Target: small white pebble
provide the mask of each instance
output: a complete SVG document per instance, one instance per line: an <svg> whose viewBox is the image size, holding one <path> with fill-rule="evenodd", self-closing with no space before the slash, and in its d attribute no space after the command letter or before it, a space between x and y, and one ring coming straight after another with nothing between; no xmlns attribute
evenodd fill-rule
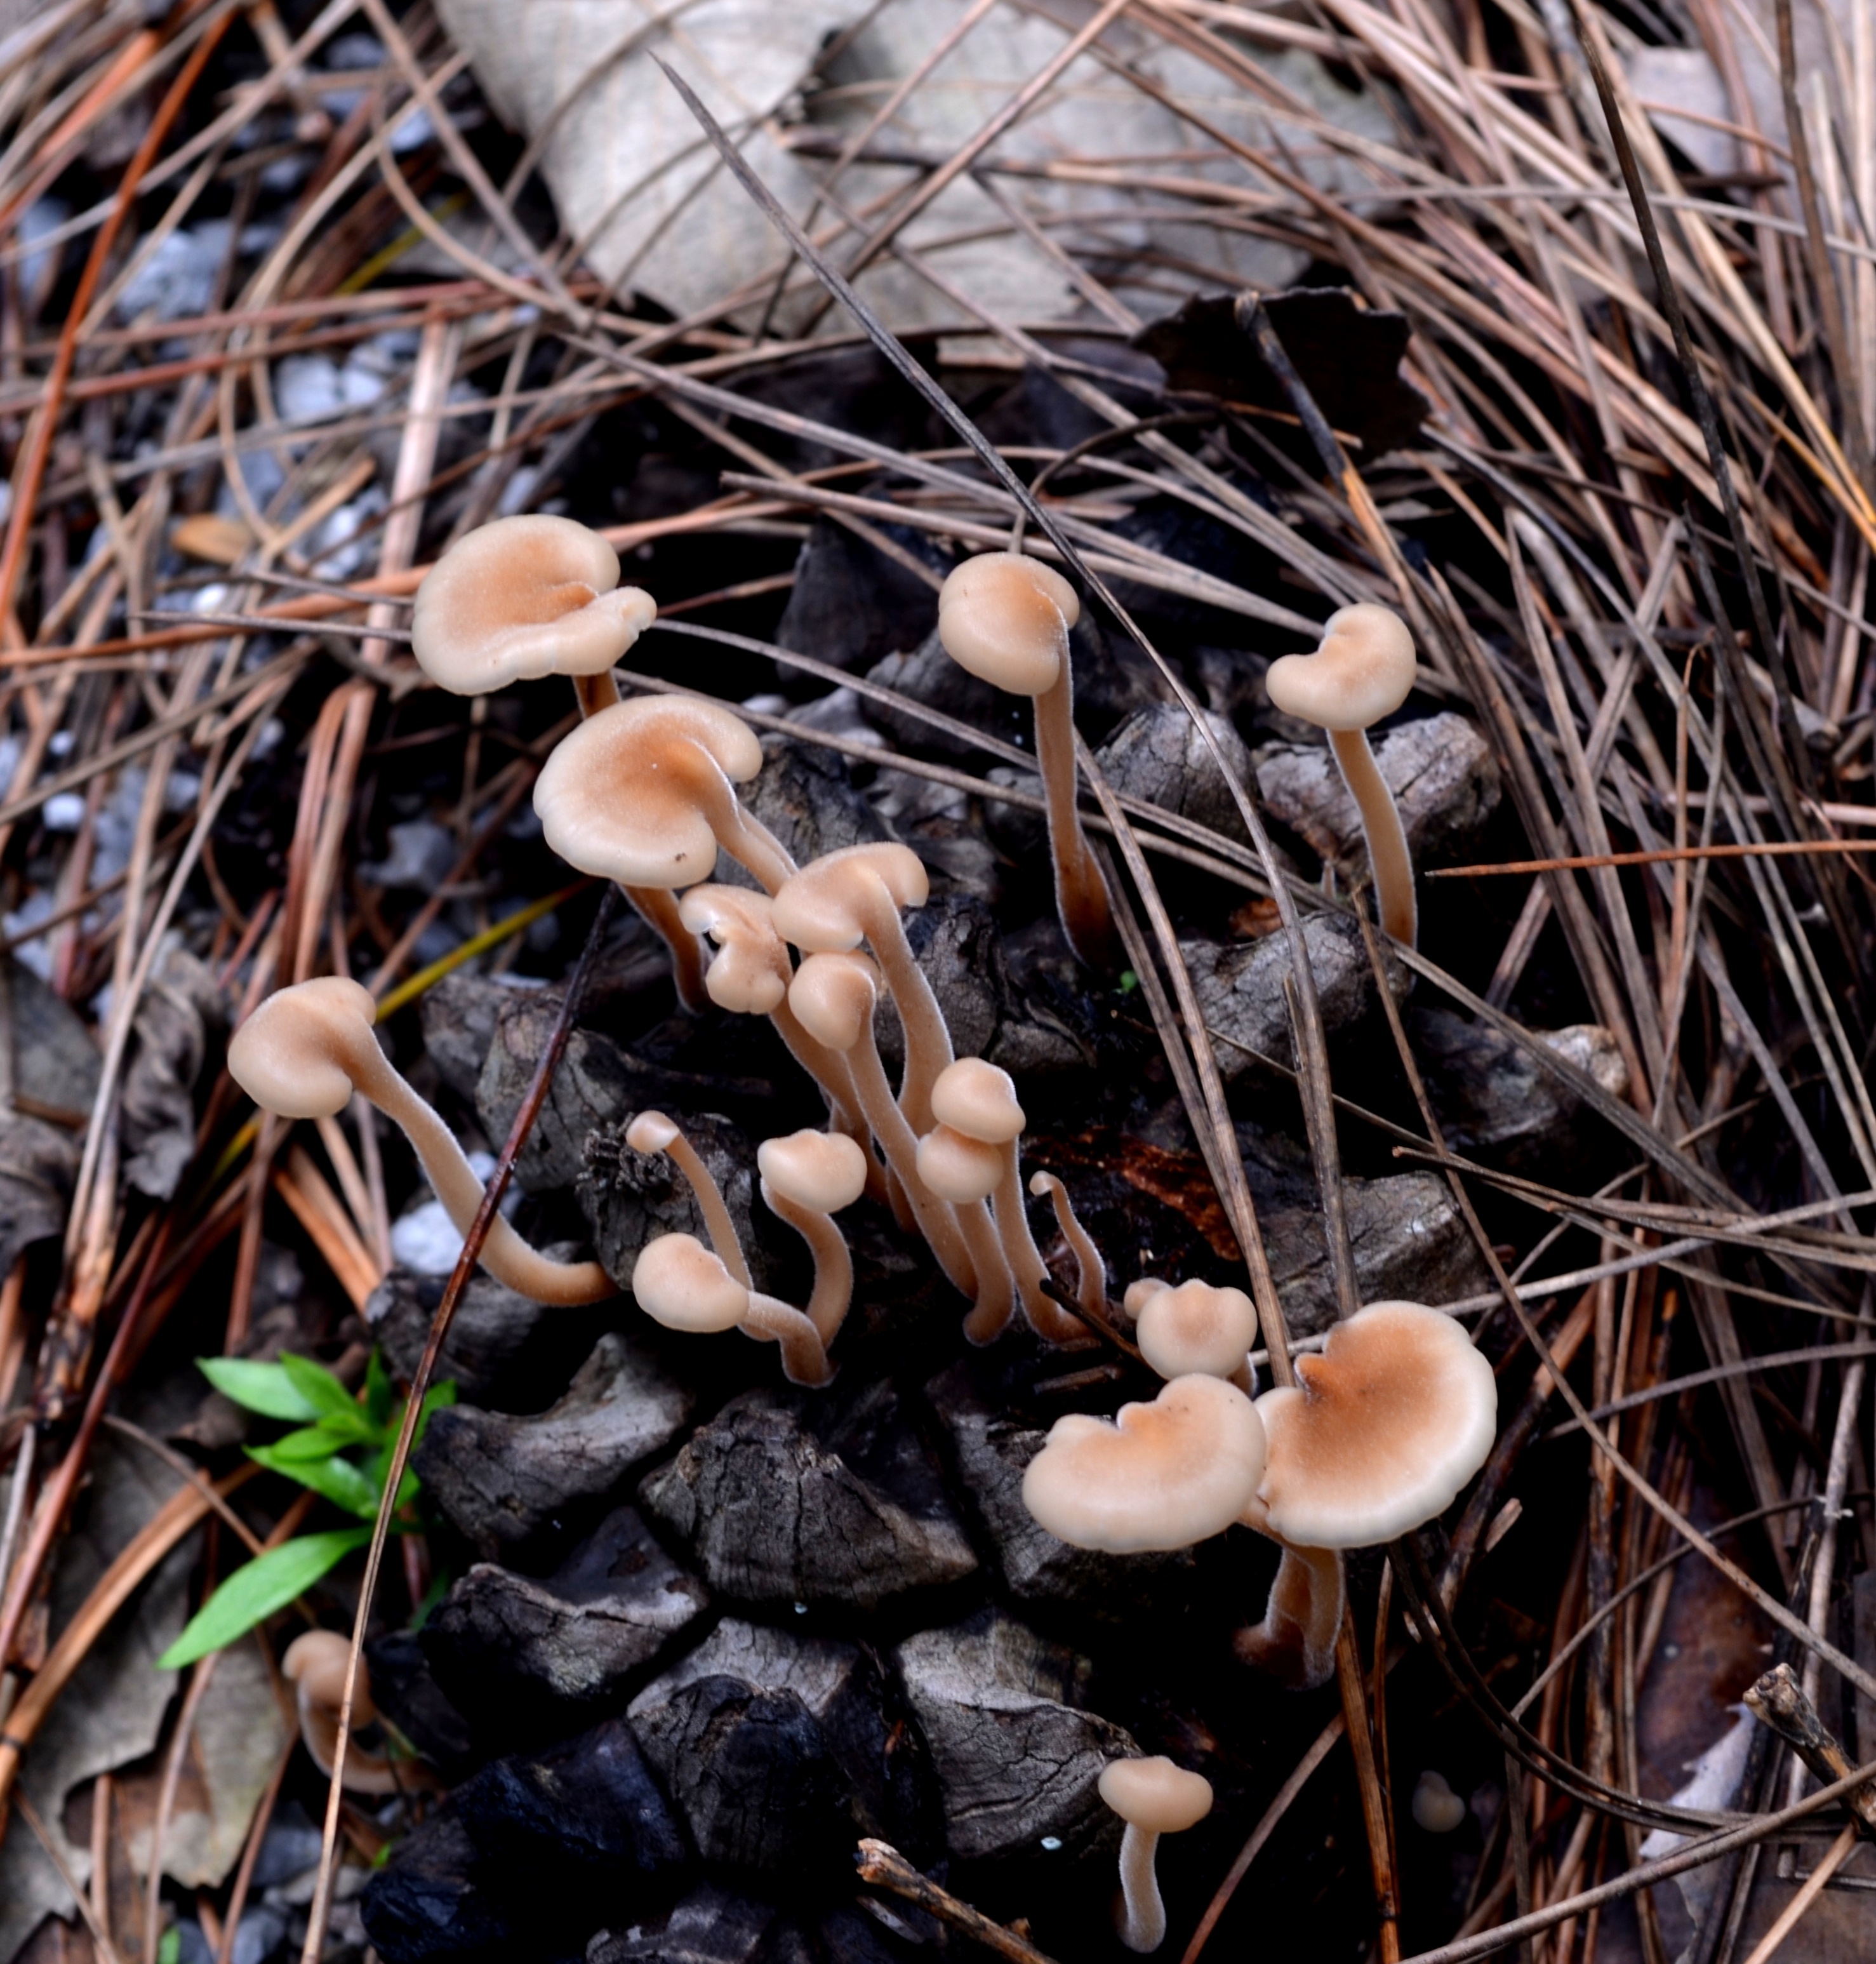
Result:
<svg viewBox="0 0 1876 1964"><path fill-rule="evenodd" d="M1466 1802L1452 1790L1443 1774L1429 1769L1421 1773L1412 1798L1411 1809L1415 1822L1424 1831L1435 1834L1446 1834L1455 1831L1466 1818Z"/></svg>

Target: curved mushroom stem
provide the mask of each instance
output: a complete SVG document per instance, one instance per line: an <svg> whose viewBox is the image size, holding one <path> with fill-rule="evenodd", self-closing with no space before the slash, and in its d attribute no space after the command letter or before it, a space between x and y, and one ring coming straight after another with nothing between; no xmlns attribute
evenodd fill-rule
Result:
<svg viewBox="0 0 1876 1964"><path fill-rule="evenodd" d="M954 1211L970 1250L978 1279L974 1305L962 1325L968 1342L984 1346L996 1340L1009 1325L1017 1301L1015 1282L988 1207L981 1202L954 1204Z"/></svg>
<svg viewBox="0 0 1876 1964"><path fill-rule="evenodd" d="M1064 647L1058 679L1050 688L1034 698L1037 760L1043 781L1058 913L1071 948L1086 966L1105 971L1118 967L1121 953L1106 884L1082 827L1076 798L1077 769L1073 710L1072 669Z"/></svg>
<svg viewBox="0 0 1876 1964"><path fill-rule="evenodd" d="M829 1383L835 1372L827 1357L823 1341L813 1322L804 1312L778 1298L752 1290L742 1327L754 1337L779 1343L784 1372L792 1383L817 1388Z"/></svg>
<svg viewBox="0 0 1876 1964"><path fill-rule="evenodd" d="M1028 1227L1018 1167L1018 1144L1012 1139L1001 1144L1002 1168L992 1203L999 1238L1016 1283L1026 1317L1034 1332L1050 1343L1066 1345L1087 1335L1079 1322L1045 1294L1041 1285L1049 1279L1049 1272Z"/></svg>
<svg viewBox="0 0 1876 1964"><path fill-rule="evenodd" d="M1417 907L1413 868L1403 826L1394 797L1382 775L1365 730L1332 730L1328 733L1332 750L1360 813L1373 876L1380 923L1385 932L1409 948L1416 945Z"/></svg>
<svg viewBox="0 0 1876 1964"><path fill-rule="evenodd" d="M1077 1298L1084 1311L1104 1321L1107 1315L1107 1280L1105 1262L1098 1249L1078 1219L1063 1183L1057 1176L1043 1171L1033 1174L1029 1183L1030 1193L1038 1197L1047 1195L1052 1204L1058 1226L1076 1258L1078 1268Z"/></svg>
<svg viewBox="0 0 1876 1964"><path fill-rule="evenodd" d="M637 1151L663 1151L685 1176L697 1202L713 1250L733 1277L746 1288L753 1288L752 1279L732 1215L716 1178L681 1129L661 1112L641 1112L627 1129L627 1141Z"/></svg>
<svg viewBox="0 0 1876 1964"><path fill-rule="evenodd" d="M896 907L882 886L866 919L866 937L899 1013L904 1035L904 1061L898 1102L912 1134L920 1137L932 1128L932 1090L938 1075L954 1060L951 1035L937 998L914 956Z"/></svg>
<svg viewBox="0 0 1876 1964"><path fill-rule="evenodd" d="M770 831L744 808L733 786L715 762L700 750L696 753L701 767L692 775L699 808L710 824L721 849L744 868L771 897L798 869L794 859Z"/></svg>
<svg viewBox="0 0 1876 1964"><path fill-rule="evenodd" d="M1262 1622L1237 1632L1233 1645L1241 1660L1265 1670L1289 1689L1315 1689L1329 1682L1336 1674L1336 1647L1342 1622L1345 1597L1342 1558L1338 1551L1299 1548L1274 1535L1265 1522L1261 1503L1254 1502L1245 1516L1245 1523L1279 1543L1283 1552Z"/></svg>
<svg viewBox="0 0 1876 1964"><path fill-rule="evenodd" d="M867 1154L867 1195L878 1202L888 1199L887 1178L871 1150L871 1135L855 1090L850 1061L845 1055L819 1041L802 1025L784 994L770 1014L771 1023L790 1054L815 1081L829 1102L831 1128L854 1138ZM900 1222L904 1231L912 1232L915 1224L909 1213Z"/></svg>
<svg viewBox="0 0 1876 1964"><path fill-rule="evenodd" d="M316 1629L295 1640L282 1659L283 1674L293 1683L302 1741L320 1773L329 1779L336 1752L349 1643L335 1632ZM430 1770L411 1761L399 1765L361 1747L354 1738L347 1744L344 1784L349 1791L382 1796L438 1784ZM371 1724L377 1716L364 1661L361 1658L354 1690L351 1715L354 1729Z"/></svg>
<svg viewBox="0 0 1876 1964"><path fill-rule="evenodd" d="M357 1090L403 1130L457 1233L467 1237L481 1205L484 1187L447 1125L397 1072L369 1032L348 1050L347 1064ZM596 1261L569 1263L551 1260L531 1247L499 1214L493 1216L479 1256L482 1265L499 1280L531 1300L557 1307L594 1302L617 1293L616 1285Z"/></svg>
<svg viewBox="0 0 1876 1964"><path fill-rule="evenodd" d="M815 1263L815 1283L805 1314L824 1346L831 1344L845 1320L851 1301L853 1275L851 1256L845 1234L829 1215L803 1205L778 1192L765 1179L761 1189L764 1200L777 1216L796 1230L808 1244Z"/></svg>
<svg viewBox="0 0 1876 1964"><path fill-rule="evenodd" d="M1121 1914L1117 1918L1117 1933L1125 1947L1139 1953L1149 1953L1159 1948L1166 1935L1167 1920L1156 1878L1156 1856L1159 1834L1129 1822L1125 1829L1118 1860L1122 1893Z"/></svg>

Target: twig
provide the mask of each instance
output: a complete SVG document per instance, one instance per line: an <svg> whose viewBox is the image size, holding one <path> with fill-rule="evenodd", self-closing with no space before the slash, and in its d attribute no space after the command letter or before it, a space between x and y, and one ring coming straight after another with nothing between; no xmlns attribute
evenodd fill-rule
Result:
<svg viewBox="0 0 1876 1964"><path fill-rule="evenodd" d="M963 1934L1015 1964L1053 1964L1045 1954L1005 1926L999 1924L920 1873L900 1852L883 1840L864 1837L858 1844L855 1862L861 1881L890 1890L951 1926Z"/></svg>

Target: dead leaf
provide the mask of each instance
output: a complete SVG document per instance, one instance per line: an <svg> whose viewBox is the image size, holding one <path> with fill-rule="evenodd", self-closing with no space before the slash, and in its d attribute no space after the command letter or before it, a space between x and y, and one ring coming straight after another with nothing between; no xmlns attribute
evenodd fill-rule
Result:
<svg viewBox="0 0 1876 1964"><path fill-rule="evenodd" d="M196 1118L194 1091L205 1059L210 1031L226 1022L226 1004L210 973L196 958L178 947L168 952L152 975L133 1022L133 1046L124 1080L120 1115L126 1180L152 1199L172 1198L194 1153Z"/></svg>
<svg viewBox="0 0 1876 1964"><path fill-rule="evenodd" d="M21 1252L34 1243L63 1234L69 1199L77 1168L80 1147L76 1137L37 1118L0 1114L0 1275L9 1272Z"/></svg>

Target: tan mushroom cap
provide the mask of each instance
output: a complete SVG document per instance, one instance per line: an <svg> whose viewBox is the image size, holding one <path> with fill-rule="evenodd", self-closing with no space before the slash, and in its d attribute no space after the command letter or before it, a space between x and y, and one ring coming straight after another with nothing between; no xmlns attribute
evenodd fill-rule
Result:
<svg viewBox="0 0 1876 1964"><path fill-rule="evenodd" d="M1307 1548L1334 1549L1379 1545L1424 1524L1442 1513L1489 1457L1496 1436L1497 1402L1494 1373L1461 1324L1435 1310L1409 1302L1384 1301L1369 1305L1331 1330L1322 1354L1297 1358L1297 1386L1272 1390L1256 1401L1268 1437L1268 1461L1260 1490L1272 1531Z"/></svg>
<svg viewBox="0 0 1876 1964"><path fill-rule="evenodd" d="M664 1234L646 1244L636 1259L629 1285L640 1308L664 1327L695 1333L714 1333L737 1328L749 1311L749 1292L732 1276L720 1258L688 1233Z"/></svg>
<svg viewBox="0 0 1876 1964"><path fill-rule="evenodd" d="M758 738L733 711L712 702L665 696L637 698L612 705L588 717L555 747L537 778L533 801L550 848L579 871L629 885L678 889L707 881L715 868L719 841L708 813L714 806L734 810L733 784L755 776L763 762Z"/></svg>
<svg viewBox="0 0 1876 1964"><path fill-rule="evenodd" d="M1196 1372L1225 1378L1243 1370L1258 1330L1256 1311L1249 1296L1239 1289L1191 1280L1175 1286L1164 1286L1147 1292L1138 1306L1135 1340L1150 1366L1168 1378Z"/></svg>
<svg viewBox="0 0 1876 1964"><path fill-rule="evenodd" d="M1391 609L1376 603L1361 603L1339 609L1325 624L1322 642L1313 654L1282 656L1271 664L1265 682L1269 698L1277 709L1329 730L1365 730L1403 706L1414 685L1416 667L1413 638L1405 623Z"/></svg>
<svg viewBox="0 0 1876 1964"><path fill-rule="evenodd" d="M785 1199L821 1213L832 1213L855 1203L865 1189L867 1157L856 1141L845 1134L803 1130L763 1141L758 1147L757 1159L761 1178Z"/></svg>
<svg viewBox="0 0 1876 1964"><path fill-rule="evenodd" d="M281 1117L295 1119L335 1116L346 1108L354 1093L354 1081L345 1064L362 1038L375 1044L376 1003L367 989L347 977L317 977L270 996L255 1009L230 1040L226 1058L230 1074L259 1107Z"/></svg>
<svg viewBox="0 0 1876 1964"><path fill-rule="evenodd" d="M619 587L620 564L611 545L587 528L564 517L530 514L496 519L463 536L441 557L418 586L412 621L412 650L423 671L443 688L462 696L487 693L515 682L556 673L573 676L601 674L614 666L656 615L656 604L642 589Z"/></svg>
<svg viewBox="0 0 1876 1964"><path fill-rule="evenodd" d="M649 1154L665 1152L679 1136L680 1128L668 1115L654 1109L640 1112L629 1125L625 1136L627 1144L636 1151Z"/></svg>
<svg viewBox="0 0 1876 1964"><path fill-rule="evenodd" d="M1057 1421L1044 1448L1025 1471L1022 1496L1032 1516L1049 1532L1074 1545L1121 1553L1182 1548L1222 1532L1238 1520L1255 1495L1265 1470L1265 1446L1262 1423L1249 1399L1220 1378L1195 1374L1169 1382L1152 1403L1123 1405L1114 1424L1084 1414L1070 1414Z"/></svg>
<svg viewBox="0 0 1876 1964"><path fill-rule="evenodd" d="M1027 1122L1009 1073L977 1057L957 1060L941 1073L932 1086L932 1109L939 1122L971 1138L1002 1145L1020 1137Z"/></svg>
<svg viewBox="0 0 1876 1964"><path fill-rule="evenodd" d="M1210 1815L1214 1804L1214 1789L1204 1776L1181 1768L1163 1755L1110 1761L1097 1782L1102 1799L1120 1818L1151 1834L1185 1832Z"/></svg>
<svg viewBox="0 0 1876 1964"><path fill-rule="evenodd" d="M707 935L719 951L705 972L705 988L712 1002L734 1014L768 1015L777 1007L787 993L790 971L785 943L774 925L772 905L768 894L708 883L685 893L678 908L681 924L693 933Z"/></svg>
<svg viewBox="0 0 1876 1964"><path fill-rule="evenodd" d="M853 1049L871 1026L878 996L877 972L867 957L851 953L811 954L800 964L788 989L788 1002L801 1025L814 1039L841 1053Z"/></svg>
<svg viewBox="0 0 1876 1964"><path fill-rule="evenodd" d="M938 634L948 654L967 672L1010 693L1034 697L1055 685L1068 653L1067 631L1079 619L1079 602L1073 586L1054 570L1021 554L996 551L973 557L956 567L946 579L939 597Z"/></svg>
<svg viewBox="0 0 1876 1964"><path fill-rule="evenodd" d="M304 1632L290 1645L281 1659L281 1675L295 1685L303 1699L331 1708L335 1715L343 1697L344 1683L351 1648L349 1641L338 1632L317 1628ZM352 1719L354 1727L370 1724L377 1715L370 1688L368 1668L361 1657L354 1690Z"/></svg>
<svg viewBox="0 0 1876 1964"><path fill-rule="evenodd" d="M883 892L894 910L924 906L929 896L929 878L923 863L910 848L894 842L879 842L854 846L823 855L793 875L774 897L774 923L784 939L807 952L837 952L855 948L869 932L867 922Z"/></svg>
<svg viewBox="0 0 1876 1964"><path fill-rule="evenodd" d="M1003 1155L997 1145L973 1138L942 1123L918 1141L916 1159L919 1176L931 1192L944 1201L961 1205L985 1200L995 1191L1002 1175Z"/></svg>

